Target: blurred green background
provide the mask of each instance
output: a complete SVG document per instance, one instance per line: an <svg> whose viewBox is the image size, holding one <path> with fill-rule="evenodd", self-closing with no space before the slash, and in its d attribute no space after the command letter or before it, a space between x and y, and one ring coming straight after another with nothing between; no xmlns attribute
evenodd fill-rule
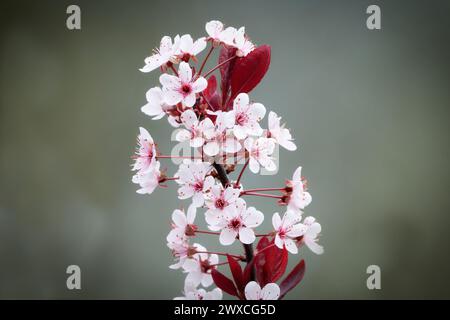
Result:
<svg viewBox="0 0 450 320"><path fill-rule="evenodd" d="M167 267L173 261L165 243L172 210L179 207L175 188L160 189L150 196L136 195L129 168L139 126L145 126L160 143L163 150L170 151L169 138L171 130L166 121L152 121L138 110L145 104L145 91L158 83L158 73L144 74L137 70L162 36L189 33L196 37L204 36L204 23L215 18L234 26L244 25L255 43L272 45L272 63L267 76L250 97L283 116L300 147L296 152L281 151L279 176L257 176L247 173L243 179L248 187L281 185L301 163L314 200L305 212L318 218L323 228L321 239L326 254L317 256L304 249L299 256L306 258L307 272L303 282L288 297L292 299L341 298L450 298L450 236L449 103L450 3L445 1L191 1L2 1L0 9L0 298L130 298L170 299L182 292L184 275ZM82 31L71 31L66 28L66 6L76 3L82 8ZM371 4L381 5L382 30L370 32L366 27L366 7ZM82 291L66 290L66 266L78 264L82 271ZM366 267L372 264L380 265L382 273L382 290L369 291L366 287ZM271 214L279 209L275 204L261 200L252 203L267 214L265 226L269 228ZM216 239L205 237L199 240L209 248L218 248ZM170 173L176 167L167 163ZM291 265L301 257L293 256Z"/></svg>

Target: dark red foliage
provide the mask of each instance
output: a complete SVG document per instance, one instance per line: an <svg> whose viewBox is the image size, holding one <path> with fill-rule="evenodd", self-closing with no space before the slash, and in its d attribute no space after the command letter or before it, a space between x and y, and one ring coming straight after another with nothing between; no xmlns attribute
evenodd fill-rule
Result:
<svg viewBox="0 0 450 320"><path fill-rule="evenodd" d="M213 280L217 287L221 289L225 292L233 296L239 296L236 288L232 280L227 277L221 273L215 268L211 269L211 273Z"/></svg>
<svg viewBox="0 0 450 320"><path fill-rule="evenodd" d="M220 67L221 81L221 86L222 98L221 105L223 106L226 102L229 96L229 91L231 87L230 81L236 59L232 59L229 63L226 63ZM236 55L236 48L228 47L222 47L219 57L218 63L220 64Z"/></svg>
<svg viewBox="0 0 450 320"><path fill-rule="evenodd" d="M230 102L240 93L248 93L258 85L263 78L269 68L271 56L271 50L269 45L263 45L258 47L248 54L246 57L238 58L234 64L231 79L231 95Z"/></svg>
<svg viewBox="0 0 450 320"><path fill-rule="evenodd" d="M245 285L244 284L243 279L243 275L242 270L240 265L235 259L228 255L227 256L227 260L229 264L230 270L237 288L238 292L243 293Z"/></svg>
<svg viewBox="0 0 450 320"><path fill-rule="evenodd" d="M220 105L221 103L219 94L217 88L217 80L214 74L212 76L208 78L208 84L207 88L203 91L203 96L207 103L213 111L219 110L220 109Z"/></svg>
<svg viewBox="0 0 450 320"><path fill-rule="evenodd" d="M260 285L263 286L268 283L275 282L283 275L286 269L288 261L288 253L285 248L281 249L274 245L274 241L269 239L268 237L262 237L257 246L257 251L261 252L255 256L256 277Z"/></svg>
<svg viewBox="0 0 450 320"><path fill-rule="evenodd" d="M280 299L282 299L286 294L287 293L300 283L300 282L303 278L305 271L305 264L304 260L301 260L299 264L296 265L293 269L280 284Z"/></svg>

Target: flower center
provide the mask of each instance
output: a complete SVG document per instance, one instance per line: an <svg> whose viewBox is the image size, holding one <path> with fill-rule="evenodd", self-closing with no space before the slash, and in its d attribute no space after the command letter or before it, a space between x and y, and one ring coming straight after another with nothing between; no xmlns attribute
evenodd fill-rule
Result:
<svg viewBox="0 0 450 320"><path fill-rule="evenodd" d="M239 220L241 219L235 218L230 221L229 225L232 229L236 230L240 229L240 228L242 225L241 221Z"/></svg>
<svg viewBox="0 0 450 320"><path fill-rule="evenodd" d="M243 125L247 123L248 119L248 118L247 114L243 113L240 113L236 115L236 123L240 125Z"/></svg>
<svg viewBox="0 0 450 320"><path fill-rule="evenodd" d="M185 83L187 84L183 84L181 88L181 90L184 95L187 95L191 93L192 92L192 88L191 88L190 84L189 84Z"/></svg>
<svg viewBox="0 0 450 320"><path fill-rule="evenodd" d="M203 191L203 182L201 181L197 181L193 186L193 187L195 191L195 192L199 192Z"/></svg>
<svg viewBox="0 0 450 320"><path fill-rule="evenodd" d="M215 201L215 207L219 209L223 209L227 204L227 202L222 198L220 198Z"/></svg>

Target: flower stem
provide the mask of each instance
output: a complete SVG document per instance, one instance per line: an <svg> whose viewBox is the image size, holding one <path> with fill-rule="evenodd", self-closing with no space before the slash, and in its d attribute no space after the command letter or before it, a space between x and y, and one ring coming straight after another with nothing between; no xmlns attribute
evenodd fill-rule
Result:
<svg viewBox="0 0 450 320"><path fill-rule="evenodd" d="M256 193L244 191L245 192L241 192L241 196L245 195L254 196L264 197L269 198L282 199L283 197L284 196L272 195L273 194Z"/></svg>
<svg viewBox="0 0 450 320"><path fill-rule="evenodd" d="M227 59L222 62L207 72L203 77L205 78L217 69L221 67L223 65L229 62L233 59L237 57L235 56L232 57Z"/></svg>
<svg viewBox="0 0 450 320"><path fill-rule="evenodd" d="M249 160L251 159L247 159L247 160L240 172L238 177L236 183L235 182L236 187L239 187L241 178L242 178L242 176L249 163Z"/></svg>
<svg viewBox="0 0 450 320"><path fill-rule="evenodd" d="M284 186L283 188L259 188L244 190L243 193L250 193L257 192L274 191L281 191L285 190Z"/></svg>
<svg viewBox="0 0 450 320"><path fill-rule="evenodd" d="M220 233L218 232L206 231L200 230L196 230L195 233L211 234L212 235L220 235Z"/></svg>
<svg viewBox="0 0 450 320"><path fill-rule="evenodd" d="M243 257L236 255L234 255L226 253L221 252L207 251L196 251L196 253L197 253L214 254L223 256L227 256L227 255L240 260L244 258Z"/></svg>
<svg viewBox="0 0 450 320"><path fill-rule="evenodd" d="M189 156L180 156L164 155L159 155L155 157L161 159L192 159L190 160L197 159L202 159L201 157Z"/></svg>
<svg viewBox="0 0 450 320"><path fill-rule="evenodd" d="M202 64L198 72L198 75L201 75L202 72L206 64L206 63L214 49L215 48L214 45L211 45L211 47Z"/></svg>

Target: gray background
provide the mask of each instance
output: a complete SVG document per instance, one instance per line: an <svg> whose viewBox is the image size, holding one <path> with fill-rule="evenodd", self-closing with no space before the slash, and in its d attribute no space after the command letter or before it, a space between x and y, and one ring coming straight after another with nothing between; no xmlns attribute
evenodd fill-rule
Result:
<svg viewBox="0 0 450 320"><path fill-rule="evenodd" d="M318 257L304 249L300 256L306 259L307 271L304 282L288 296L293 299L328 298L450 298L449 167L449 1L236 1L2 1L0 12L0 298L144 298L169 299L181 293L184 276L167 268L173 259L165 244L172 210L180 206L174 188L159 190L150 196L138 196L130 180L129 164L139 126L145 126L168 153L170 129L165 121L153 122L138 110L145 102L145 90L157 84L158 73L144 74L138 71L149 52L165 34L189 33L196 37L204 35L204 23L216 18L234 26L244 25L255 43L272 45L272 63L267 76L251 96L283 116L300 146L297 152L282 152L280 173L277 177L245 175L245 186L280 186L299 164L303 165L314 201L305 213L317 216L323 227L322 242L326 254ZM375 2L382 8L382 31L368 31L365 25L365 8ZM82 31L70 31L65 28L66 6L73 3L80 4L82 12ZM82 291L67 291L65 269L71 263L82 267ZM382 291L369 291L366 287L366 266L376 264L382 268ZM279 208L272 202L254 201L255 205L269 216ZM211 248L218 248L215 238L202 237L201 242ZM170 173L176 168L167 162Z"/></svg>

